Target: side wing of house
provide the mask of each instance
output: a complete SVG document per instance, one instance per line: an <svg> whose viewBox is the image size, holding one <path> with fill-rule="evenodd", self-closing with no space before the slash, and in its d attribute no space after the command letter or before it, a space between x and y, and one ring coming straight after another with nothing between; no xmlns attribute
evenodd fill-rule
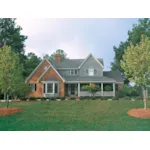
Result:
<svg viewBox="0 0 150 150"><path fill-rule="evenodd" d="M39 78L44 72L46 68L50 67L50 65L48 61L47 60L43 60L33 71L26 80L25 82L30 85L31 85L31 91L28 96L35 97L41 97L42 95L42 86L40 82L38 84L37 81Z"/></svg>
<svg viewBox="0 0 150 150"><path fill-rule="evenodd" d="M31 87L31 91L28 96L31 97L40 97L47 96L44 94L49 94L49 96L64 96L64 81L60 74L57 71L50 63L48 60L44 59L35 69L26 80L26 83L30 85Z"/></svg>

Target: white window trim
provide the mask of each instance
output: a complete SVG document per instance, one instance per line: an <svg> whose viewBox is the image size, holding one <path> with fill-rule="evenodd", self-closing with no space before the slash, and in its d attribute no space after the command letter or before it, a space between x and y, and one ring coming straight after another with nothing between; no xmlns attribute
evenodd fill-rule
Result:
<svg viewBox="0 0 150 150"><path fill-rule="evenodd" d="M46 94L54 94L54 86L56 85L53 83L46 83L46 90ZM52 84L53 89L52 90L53 92L51 93L47 92L48 88L47 90L47 86L48 84Z"/></svg>
<svg viewBox="0 0 150 150"><path fill-rule="evenodd" d="M43 87L43 94L54 94L59 94L59 83L58 81L44 81L43 84L44 82ZM53 84L53 92L52 93L48 93L47 90L47 84L50 84L48 83ZM58 85L58 93L55 93L55 83L57 83ZM44 92L44 83L45 85L45 93Z"/></svg>
<svg viewBox="0 0 150 150"><path fill-rule="evenodd" d="M78 69L71 69L70 68L69 73L70 76L74 76L78 75ZM77 71L77 74L74 72ZM73 74L71 73L73 70Z"/></svg>
<svg viewBox="0 0 150 150"><path fill-rule="evenodd" d="M94 76L94 69L93 68L89 68L88 71L88 76ZM93 72L93 74L89 74L92 72Z"/></svg>

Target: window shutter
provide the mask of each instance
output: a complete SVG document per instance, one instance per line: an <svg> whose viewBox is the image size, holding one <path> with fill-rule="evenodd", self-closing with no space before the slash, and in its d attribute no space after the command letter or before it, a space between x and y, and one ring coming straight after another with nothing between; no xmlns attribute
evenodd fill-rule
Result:
<svg viewBox="0 0 150 150"><path fill-rule="evenodd" d="M86 73L88 74L88 69L86 69Z"/></svg>
<svg viewBox="0 0 150 150"><path fill-rule="evenodd" d="M94 75L97 75L97 69L94 69Z"/></svg>
<svg viewBox="0 0 150 150"><path fill-rule="evenodd" d="M36 84L34 84L34 91L36 91Z"/></svg>
<svg viewBox="0 0 150 150"><path fill-rule="evenodd" d="M45 93L45 84L43 84L43 93Z"/></svg>

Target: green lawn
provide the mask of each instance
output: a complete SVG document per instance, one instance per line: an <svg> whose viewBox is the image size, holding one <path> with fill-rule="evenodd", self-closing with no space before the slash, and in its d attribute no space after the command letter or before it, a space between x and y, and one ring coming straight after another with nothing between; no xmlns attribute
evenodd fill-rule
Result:
<svg viewBox="0 0 150 150"><path fill-rule="evenodd" d="M55 131L65 130L82 131L92 131L90 130L99 131L122 131L126 130L130 131L135 130L133 131L142 130L150 130L150 119L139 119L128 116L126 113L129 109L143 107L143 101L137 101L134 102L130 101L102 101L98 100L80 101L75 101L64 101L56 102L58 101L44 102L34 102L26 103L28 102L14 103L16 102L10 104L10 107L15 107L24 108L24 111L14 115L0 116L0 130L7 131L14 130L18 131L23 130L40 131L44 130ZM4 107L6 104L0 102L0 107ZM148 106L150 107L150 102L148 102Z"/></svg>

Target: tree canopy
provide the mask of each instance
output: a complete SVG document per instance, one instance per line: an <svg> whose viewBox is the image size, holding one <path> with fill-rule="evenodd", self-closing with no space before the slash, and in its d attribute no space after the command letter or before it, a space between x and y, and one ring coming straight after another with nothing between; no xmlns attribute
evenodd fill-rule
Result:
<svg viewBox="0 0 150 150"><path fill-rule="evenodd" d="M12 51L10 46L2 46L4 47L0 48L0 90L7 95L7 106L8 108L9 100L9 96L17 96L21 93L20 91L24 89L24 86L26 86L24 82L24 79L22 74L23 70L23 66L24 65L20 64L19 54Z"/></svg>
<svg viewBox="0 0 150 150"><path fill-rule="evenodd" d="M128 46L123 55L121 62L121 67L123 68L125 76L129 77L128 79L133 82L138 86L142 87L143 89L144 102L145 102L144 108L146 109L146 89L148 84L149 86L150 82L150 38L144 35L143 34L139 43L135 45L132 43L130 43L130 46Z"/></svg>
<svg viewBox="0 0 150 150"><path fill-rule="evenodd" d="M29 76L30 74L36 67L41 61L42 59L40 57L36 56L36 54L31 52L27 54L27 59L25 61L25 72L24 73L25 77Z"/></svg>
<svg viewBox="0 0 150 150"><path fill-rule="evenodd" d="M124 53L128 46L130 46L131 41L133 45L135 45L139 43L141 38L142 33L143 34L149 37L150 37L150 19L146 18L142 19L139 19L138 23L133 25L133 27L131 31L128 31L128 37L126 41L122 42L121 41L118 47L114 46L113 48L115 53L114 62L111 63L111 70L118 70L124 75L124 70L122 68L120 64L120 60L122 60L122 57ZM124 76L124 78L125 83L129 83L128 77L126 76Z"/></svg>
<svg viewBox="0 0 150 150"><path fill-rule="evenodd" d="M58 52L61 56L62 60L63 60L67 58L67 55L64 50L60 49L57 49L54 53L50 55L46 54L43 58L45 58L49 60L55 60L55 56Z"/></svg>

